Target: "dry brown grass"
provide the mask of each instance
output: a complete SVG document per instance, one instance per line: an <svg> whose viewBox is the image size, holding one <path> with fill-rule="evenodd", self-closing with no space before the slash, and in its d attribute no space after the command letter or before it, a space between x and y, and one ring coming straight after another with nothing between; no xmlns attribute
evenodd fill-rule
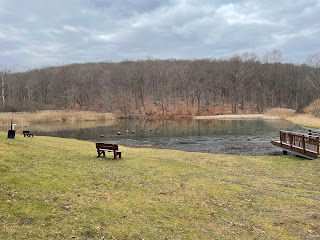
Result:
<svg viewBox="0 0 320 240"><path fill-rule="evenodd" d="M296 124L297 124L308 127L316 128L320 128L320 118L315 116L311 114L301 114L297 115L291 116L286 119L287 120Z"/></svg>
<svg viewBox="0 0 320 240"><path fill-rule="evenodd" d="M292 109L278 108L272 108L274 109L269 109L266 111L266 115L276 117L276 118L285 120L286 119L289 117L293 116L295 112L296 111Z"/></svg>
<svg viewBox="0 0 320 240"><path fill-rule="evenodd" d="M212 119L229 120L242 120L259 119L265 119L272 120L279 119L279 118L274 116L262 114L246 114L238 115L232 114L234 115L223 115L205 116L195 116L194 119Z"/></svg>
<svg viewBox="0 0 320 240"><path fill-rule="evenodd" d="M198 119L264 119L273 120L278 119L285 120L289 117L293 116L295 112L296 111L292 109L278 108L274 108L272 109L268 109L265 114L250 114L246 113L242 114L222 115L202 116L196 116L193 118Z"/></svg>
<svg viewBox="0 0 320 240"><path fill-rule="evenodd" d="M14 123L21 126L26 126L32 123L58 123L67 122L74 123L78 122L95 121L104 121L114 119L113 114L109 113L101 113L86 111L41 111L32 113L30 112L6 113L0 113L0 126L6 125L10 124L12 118Z"/></svg>
<svg viewBox="0 0 320 240"><path fill-rule="evenodd" d="M320 112L320 98L318 99L317 99L304 109L304 112L307 114L299 114L288 116L285 119L296 124L297 124L308 127L316 128L320 128L320 120L319 116Z"/></svg>
<svg viewBox="0 0 320 240"><path fill-rule="evenodd" d="M318 99L317 99L306 107L304 110L306 113L310 113L316 116L318 116L320 113L320 98Z"/></svg>

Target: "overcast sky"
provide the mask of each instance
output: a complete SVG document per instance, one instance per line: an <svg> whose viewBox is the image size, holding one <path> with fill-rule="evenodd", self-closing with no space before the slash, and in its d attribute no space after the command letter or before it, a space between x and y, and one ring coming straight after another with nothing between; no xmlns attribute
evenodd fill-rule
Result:
<svg viewBox="0 0 320 240"><path fill-rule="evenodd" d="M275 49L280 50L289 62L302 63L311 55L320 52L320 0L240 0L236 1L224 0L0 0L0 66L14 66L20 68L31 68L49 65L59 65L77 62L115 61L144 59L149 56L160 59L175 58L179 59L212 58L228 57L245 52L253 52L260 56Z"/></svg>

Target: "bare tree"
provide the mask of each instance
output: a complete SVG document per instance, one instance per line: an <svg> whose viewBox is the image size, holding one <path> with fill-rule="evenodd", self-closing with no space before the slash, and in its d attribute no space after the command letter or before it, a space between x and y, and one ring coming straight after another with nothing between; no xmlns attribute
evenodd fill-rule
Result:
<svg viewBox="0 0 320 240"><path fill-rule="evenodd" d="M190 60L162 60L150 59L142 61L126 61L118 63L97 63L75 64L37 69L26 72L16 73L0 71L0 107L3 111L12 109L23 110L62 109L77 109L115 112L118 116L127 118L136 117L154 116L163 117L186 116L210 114L216 114L237 113L242 111L261 112L270 107L283 107L301 109L320 95L319 65L320 53L308 58L308 65L296 65L284 62L280 51L276 50L267 54L262 62L254 53L245 53L225 60L212 59Z"/></svg>
<svg viewBox="0 0 320 240"><path fill-rule="evenodd" d="M313 94L314 98L314 100L320 97L320 53L317 53L308 58L306 63L309 68L308 74L306 79L311 87L310 90ZM318 102L314 101L314 108L315 112L313 113L317 116L320 116L320 107Z"/></svg>
<svg viewBox="0 0 320 240"><path fill-rule="evenodd" d="M6 106L6 99L8 88L6 79L8 78L11 72L11 70L7 68L4 68L0 70L1 86L1 94L0 98L2 102L2 111L4 111Z"/></svg>

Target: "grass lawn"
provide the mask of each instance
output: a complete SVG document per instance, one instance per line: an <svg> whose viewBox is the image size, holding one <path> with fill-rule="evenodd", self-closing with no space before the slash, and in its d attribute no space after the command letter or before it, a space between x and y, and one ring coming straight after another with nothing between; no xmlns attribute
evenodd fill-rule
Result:
<svg viewBox="0 0 320 240"><path fill-rule="evenodd" d="M96 151L94 143L69 139L46 137L25 138L19 133L14 140L8 138L3 131L0 135L0 239L163 239L320 239L320 160L312 161L290 156L268 156L254 157L206 154L169 150L120 148L123 152L123 159L111 160L111 152L104 158L96 158Z"/></svg>

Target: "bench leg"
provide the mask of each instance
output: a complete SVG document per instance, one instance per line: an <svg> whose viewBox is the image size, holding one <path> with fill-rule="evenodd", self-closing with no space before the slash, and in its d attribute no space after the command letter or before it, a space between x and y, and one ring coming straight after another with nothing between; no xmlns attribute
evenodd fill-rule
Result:
<svg viewBox="0 0 320 240"><path fill-rule="evenodd" d="M99 150L97 151L98 155L97 157L101 157L101 155L102 153L105 158L105 151Z"/></svg>
<svg viewBox="0 0 320 240"><path fill-rule="evenodd" d="M121 152L114 152L114 158L112 159L116 159L117 157L118 155L120 160L121 158Z"/></svg>

